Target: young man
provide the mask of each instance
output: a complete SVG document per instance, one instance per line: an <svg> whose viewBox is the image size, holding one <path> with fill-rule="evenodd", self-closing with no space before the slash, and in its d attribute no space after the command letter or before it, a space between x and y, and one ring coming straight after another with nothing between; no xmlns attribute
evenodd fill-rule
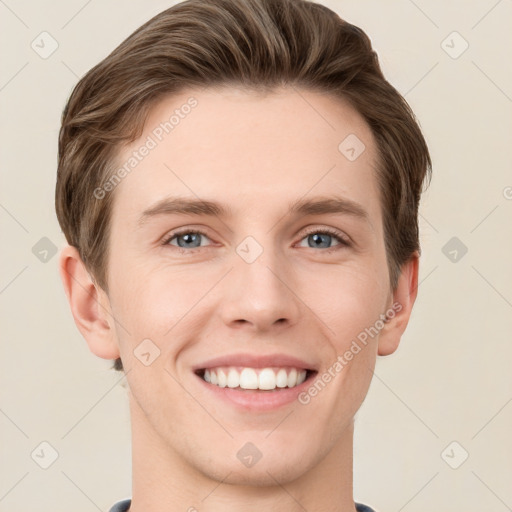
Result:
<svg viewBox="0 0 512 512"><path fill-rule="evenodd" d="M353 422L368 390L376 357L394 352L407 325L416 296L419 251L417 215L422 186L432 166L426 144L408 104L384 78L367 35L323 6L299 0L190 0L170 8L147 22L80 80L65 107L60 135L56 206L58 218L69 244L60 254L60 272L76 324L95 356L116 360L114 368L127 374L134 455L132 499L115 504L111 511L150 512L179 511L221 512L262 510L336 512L372 511L368 506L354 503L352 488Z"/></svg>

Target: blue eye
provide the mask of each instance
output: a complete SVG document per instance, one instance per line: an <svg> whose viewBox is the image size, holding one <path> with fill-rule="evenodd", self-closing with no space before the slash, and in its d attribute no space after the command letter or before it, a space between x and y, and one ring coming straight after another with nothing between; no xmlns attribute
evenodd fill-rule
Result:
<svg viewBox="0 0 512 512"><path fill-rule="evenodd" d="M207 237L205 233L198 231L181 231L183 232L173 233L165 242L165 244L174 245L170 242L175 239L177 240L177 247L183 249L195 249L199 247L201 242L201 237L203 236Z"/></svg>
<svg viewBox="0 0 512 512"><path fill-rule="evenodd" d="M308 239L308 243L311 239L313 244L308 244L308 247L313 248L317 248L334 249L339 246L345 246L345 247L350 245L347 239L340 233L334 231L328 230L324 230L314 229L309 232L302 240ZM338 243L333 247L325 247L325 244L329 244L331 239L335 239Z"/></svg>
<svg viewBox="0 0 512 512"><path fill-rule="evenodd" d="M350 242L346 236L339 232L325 229L313 229L300 240L312 240L312 243L305 247L327 249L324 253L350 246ZM182 252L193 252L201 247L201 237L209 238L205 233L201 231L184 230L179 232L175 232L171 234L163 241L163 245L170 245L176 247L176 249ZM338 242L334 246L330 245L333 239ZM177 243L172 243L175 239Z"/></svg>

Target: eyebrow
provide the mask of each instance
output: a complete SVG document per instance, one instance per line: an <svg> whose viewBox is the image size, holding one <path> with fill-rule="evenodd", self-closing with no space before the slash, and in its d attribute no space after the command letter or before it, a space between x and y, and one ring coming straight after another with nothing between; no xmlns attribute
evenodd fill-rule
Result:
<svg viewBox="0 0 512 512"><path fill-rule="evenodd" d="M181 197L168 197L159 201L144 211L139 218L139 225L142 225L151 218L161 215L169 215L173 214L182 215L215 216L222 217L233 217L233 210L227 205L223 205L217 202L212 201ZM367 222L371 225L369 214L359 203L343 197L332 196L330 197L317 197L310 199L300 199L290 204L288 210L288 214L297 216L302 215L342 214L351 216Z"/></svg>

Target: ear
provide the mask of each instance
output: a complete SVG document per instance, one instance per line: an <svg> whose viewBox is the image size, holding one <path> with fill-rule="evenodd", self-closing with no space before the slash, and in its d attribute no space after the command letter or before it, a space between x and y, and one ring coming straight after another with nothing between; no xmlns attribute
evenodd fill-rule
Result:
<svg viewBox="0 0 512 512"><path fill-rule="evenodd" d="M115 359L120 356L115 331L114 321L111 312L110 303L107 295L93 280L89 274L76 248L68 245L61 250L59 258L59 272L75 323L88 344L90 350L99 357L106 359Z"/></svg>
<svg viewBox="0 0 512 512"><path fill-rule="evenodd" d="M418 281L419 255L416 251L411 258L402 266L396 289L391 293L392 299L388 307L389 317L379 335L378 348L378 355L385 356L393 353L398 347L401 337L407 326L417 294Z"/></svg>

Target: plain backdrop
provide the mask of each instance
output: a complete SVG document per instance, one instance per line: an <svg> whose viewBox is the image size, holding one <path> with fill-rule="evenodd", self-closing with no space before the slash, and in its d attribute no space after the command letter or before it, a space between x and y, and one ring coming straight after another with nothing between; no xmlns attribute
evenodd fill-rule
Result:
<svg viewBox="0 0 512 512"><path fill-rule="evenodd" d="M419 295L408 329L396 354L379 358L369 393L356 417L354 497L381 512L512 511L512 267L512 78L510 55L512 44L512 1L366 0L324 0L325 5L369 33L387 78L407 99L419 119L433 157L433 180L421 204L421 258ZM78 79L145 21L171 5L170 1L58 0L43 2L7 0L0 2L2 64L0 72L1 172L0 219L2 234L0 297L2 328L0 406L0 512L72 510L76 512L108 511L113 502L131 495L131 459L129 413L122 375L109 369L111 363L92 356L75 326L58 277L56 250L65 244L53 208L59 119L65 102Z"/></svg>

